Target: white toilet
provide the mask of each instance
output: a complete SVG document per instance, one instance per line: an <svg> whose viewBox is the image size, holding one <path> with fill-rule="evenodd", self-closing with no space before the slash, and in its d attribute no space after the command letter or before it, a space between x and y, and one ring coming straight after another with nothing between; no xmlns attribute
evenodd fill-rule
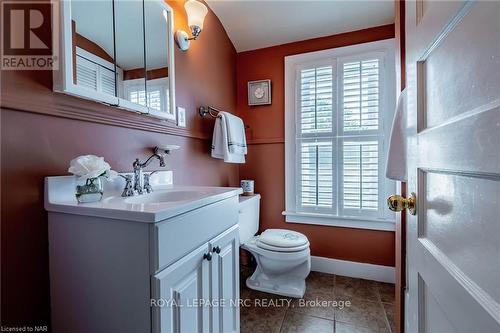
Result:
<svg viewBox="0 0 500 333"><path fill-rule="evenodd" d="M249 288L270 293L299 298L303 296L305 291L305 279L310 271L310 257L309 242L306 236L294 231L282 229L267 229L260 235L255 236L259 226L260 195L256 194L252 196L240 196L239 222L241 247L251 252L257 262L257 267L254 273L246 280L246 284Z"/></svg>

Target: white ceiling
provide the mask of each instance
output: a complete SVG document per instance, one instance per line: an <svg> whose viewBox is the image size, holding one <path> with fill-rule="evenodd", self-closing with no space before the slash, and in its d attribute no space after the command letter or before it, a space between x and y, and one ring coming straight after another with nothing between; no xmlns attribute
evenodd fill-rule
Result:
<svg viewBox="0 0 500 333"><path fill-rule="evenodd" d="M341 1L337 0L310 1L304 0L282 0L276 1L254 0L206 0L209 6L219 18L238 52L250 50L314 38L387 24L394 23L394 0L345 0Z"/></svg>

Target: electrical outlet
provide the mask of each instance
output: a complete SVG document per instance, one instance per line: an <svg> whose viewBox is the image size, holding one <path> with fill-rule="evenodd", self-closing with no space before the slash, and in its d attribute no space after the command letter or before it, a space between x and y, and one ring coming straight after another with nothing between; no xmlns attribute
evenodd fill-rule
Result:
<svg viewBox="0 0 500 333"><path fill-rule="evenodd" d="M177 125L180 127L186 127L186 113L185 108L181 107L177 107Z"/></svg>

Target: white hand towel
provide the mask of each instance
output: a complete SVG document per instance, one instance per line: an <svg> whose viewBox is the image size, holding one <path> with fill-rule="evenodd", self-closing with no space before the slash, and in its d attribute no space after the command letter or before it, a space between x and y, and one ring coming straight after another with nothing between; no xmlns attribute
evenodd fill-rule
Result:
<svg viewBox="0 0 500 333"><path fill-rule="evenodd" d="M223 136L224 138L222 126L223 121L225 124L225 118L224 121L221 117L217 117L215 123L213 132L213 136L211 150L211 156L215 158L223 159L224 157L224 147L227 145L224 145Z"/></svg>
<svg viewBox="0 0 500 333"><path fill-rule="evenodd" d="M393 120L390 138L390 142L386 166L386 177L390 179L401 181L407 181L407 164L406 147L407 143L406 132L407 94L406 89L401 92L397 105L395 114Z"/></svg>
<svg viewBox="0 0 500 333"><path fill-rule="evenodd" d="M247 154L247 149L245 133L244 124L241 118L238 117L226 112L220 112L221 116L225 118L227 128L229 149L230 153L241 154Z"/></svg>
<svg viewBox="0 0 500 333"><path fill-rule="evenodd" d="M215 158L224 159L225 162L230 163L245 163L245 155L247 152L246 141L243 122L241 119L226 112L219 112L219 116L216 120L214 128L211 156Z"/></svg>

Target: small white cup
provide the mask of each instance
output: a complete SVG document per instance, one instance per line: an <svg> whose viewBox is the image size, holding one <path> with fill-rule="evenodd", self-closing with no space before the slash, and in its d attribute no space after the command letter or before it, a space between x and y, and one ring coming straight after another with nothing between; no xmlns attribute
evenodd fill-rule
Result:
<svg viewBox="0 0 500 333"><path fill-rule="evenodd" d="M242 195L247 196L255 195L254 194L254 180L241 180L240 183L240 185L243 190L243 191Z"/></svg>

